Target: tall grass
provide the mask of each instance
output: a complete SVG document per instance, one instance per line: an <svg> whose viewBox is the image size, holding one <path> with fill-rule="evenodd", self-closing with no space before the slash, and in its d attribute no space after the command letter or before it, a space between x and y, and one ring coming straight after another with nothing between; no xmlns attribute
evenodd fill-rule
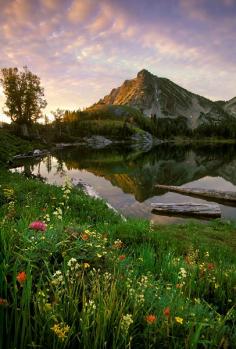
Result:
<svg viewBox="0 0 236 349"><path fill-rule="evenodd" d="M235 300L236 272L235 224L218 222L208 225L204 225L193 223L189 225L162 227L151 227L148 221L130 220L124 222L116 215L108 210L103 202L86 197L82 192L72 189L68 183L61 188L26 179L16 174L1 172L0 207L0 348L53 348L177 348L236 348L235 324L236 320ZM29 223L38 220L47 224L46 230L29 229Z"/></svg>

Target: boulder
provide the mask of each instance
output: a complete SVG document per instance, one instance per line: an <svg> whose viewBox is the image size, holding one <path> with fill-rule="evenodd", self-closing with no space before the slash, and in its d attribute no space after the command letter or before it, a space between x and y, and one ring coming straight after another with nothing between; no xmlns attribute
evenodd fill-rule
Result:
<svg viewBox="0 0 236 349"><path fill-rule="evenodd" d="M113 143L110 139L104 137L104 136L95 135L91 137L86 139L85 140L88 145L89 146L94 149L102 149Z"/></svg>

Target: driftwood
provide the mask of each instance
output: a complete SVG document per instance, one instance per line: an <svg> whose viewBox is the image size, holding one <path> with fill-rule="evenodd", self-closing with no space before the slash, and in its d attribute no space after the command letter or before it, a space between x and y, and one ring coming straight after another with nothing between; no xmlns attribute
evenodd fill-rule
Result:
<svg viewBox="0 0 236 349"><path fill-rule="evenodd" d="M228 191L219 191L210 189L192 188L185 188L176 186L160 185L156 185L155 187L157 188L179 193L185 195L207 199L209 200L234 206L236 205L236 192Z"/></svg>
<svg viewBox="0 0 236 349"><path fill-rule="evenodd" d="M220 208L218 204L208 204L188 203L152 203L153 210L151 211L154 213L163 213L171 215L194 216L205 218L214 218L221 217L221 212Z"/></svg>

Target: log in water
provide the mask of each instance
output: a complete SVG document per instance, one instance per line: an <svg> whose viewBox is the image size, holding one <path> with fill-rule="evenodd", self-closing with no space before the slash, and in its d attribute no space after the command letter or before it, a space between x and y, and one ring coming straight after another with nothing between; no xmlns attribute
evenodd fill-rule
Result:
<svg viewBox="0 0 236 349"><path fill-rule="evenodd" d="M228 191L219 191L210 189L192 188L185 188L176 186L160 185L156 185L155 187L157 188L179 193L185 195L193 196L202 198L211 199L218 202L236 204L236 192Z"/></svg>
<svg viewBox="0 0 236 349"><path fill-rule="evenodd" d="M151 211L154 213L161 213L179 215L195 216L205 218L216 218L221 217L221 212L220 208L218 204L208 204L188 203L152 203L153 210Z"/></svg>

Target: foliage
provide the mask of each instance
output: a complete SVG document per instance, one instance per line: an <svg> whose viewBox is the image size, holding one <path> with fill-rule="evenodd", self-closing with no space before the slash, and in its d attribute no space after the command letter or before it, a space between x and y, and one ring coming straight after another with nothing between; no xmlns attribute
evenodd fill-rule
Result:
<svg viewBox="0 0 236 349"><path fill-rule="evenodd" d="M1 76L0 83L2 84L3 88L6 98L6 108L4 111L6 115L10 117L12 121L21 124L32 124L41 117L41 109L45 108L47 104L44 98L44 91L40 84L40 78L36 75L31 72L27 67L23 67L23 71L19 71L18 68L5 68L1 69Z"/></svg>
<svg viewBox="0 0 236 349"><path fill-rule="evenodd" d="M154 227L146 221L132 220L123 223L121 218L109 210L101 200L94 200L84 195L81 191L73 190L68 182L61 188L26 179L17 174L0 172L0 312L1 326L0 347L22 349L27 347L58 348L141 348L232 348L236 346L235 325L236 246L235 225L220 221L207 225L193 223L189 225L158 227Z"/></svg>
<svg viewBox="0 0 236 349"><path fill-rule="evenodd" d="M6 164L11 158L13 156L17 154L26 152L31 151L36 148L38 148L37 149L42 147L42 145L37 142L31 142L27 140L23 140L22 138L15 136L15 134L4 129L0 129L0 164L1 166L6 165Z"/></svg>

